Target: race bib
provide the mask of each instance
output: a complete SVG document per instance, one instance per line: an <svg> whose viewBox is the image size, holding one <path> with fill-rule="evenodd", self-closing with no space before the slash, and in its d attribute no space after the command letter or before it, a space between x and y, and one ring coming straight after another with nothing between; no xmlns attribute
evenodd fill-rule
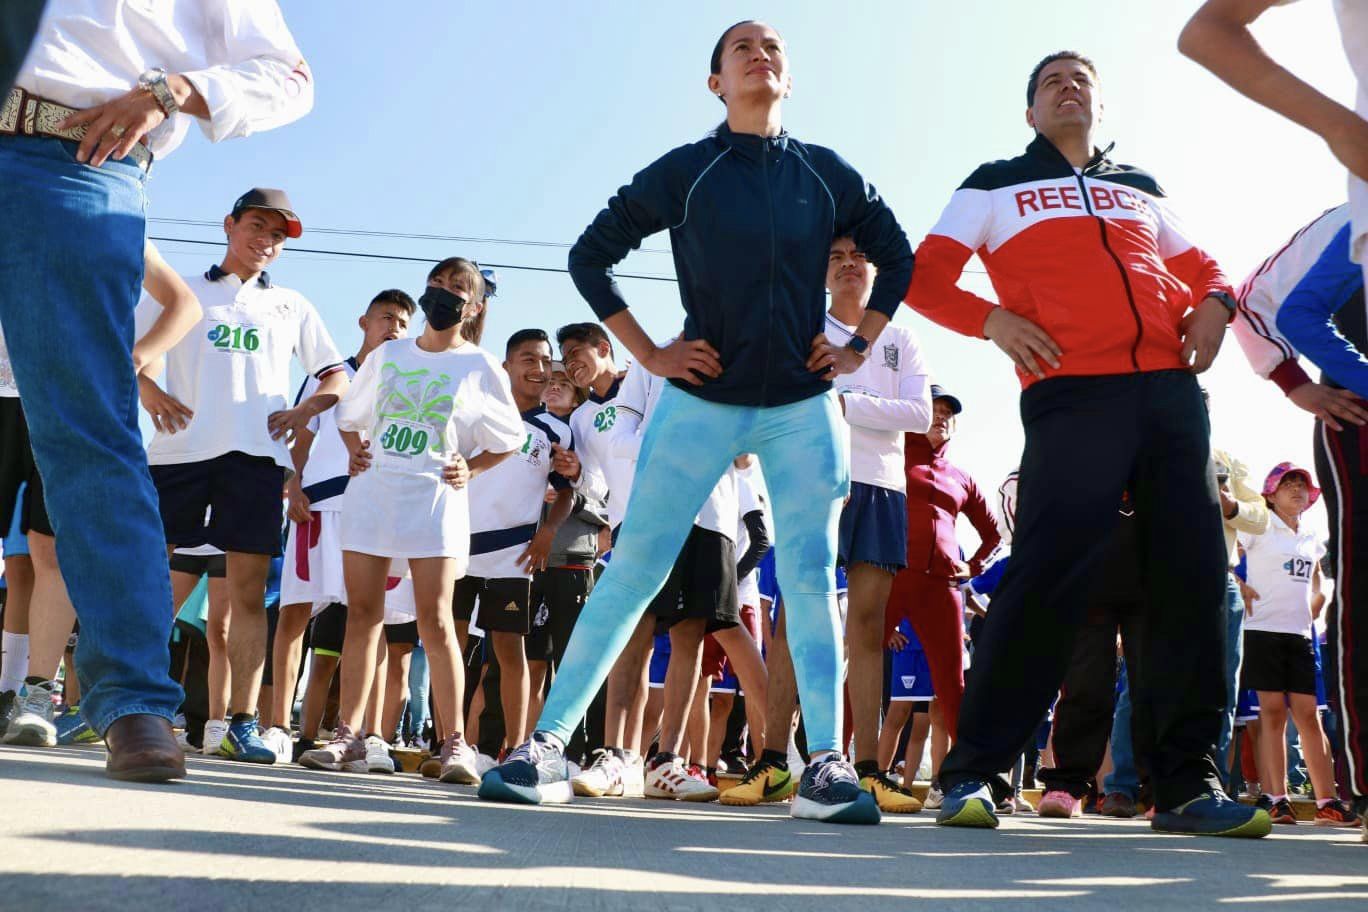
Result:
<svg viewBox="0 0 1368 912"><path fill-rule="evenodd" d="M254 354L261 350L262 342L261 330L255 325L247 323L216 322L211 325L208 334L208 341L214 351L232 354Z"/></svg>
<svg viewBox="0 0 1368 912"><path fill-rule="evenodd" d="M402 467L414 460L423 458L433 441L436 434L430 425L394 418L386 418L381 425L382 429L375 446L380 459L396 467Z"/></svg>

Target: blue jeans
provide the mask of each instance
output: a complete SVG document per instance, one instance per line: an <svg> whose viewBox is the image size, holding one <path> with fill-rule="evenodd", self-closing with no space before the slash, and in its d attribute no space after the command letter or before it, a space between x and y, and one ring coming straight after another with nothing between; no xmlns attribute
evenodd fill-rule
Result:
<svg viewBox="0 0 1368 912"><path fill-rule="evenodd" d="M135 308L142 280L145 225L144 173L129 162L110 162L97 169L74 161L75 143L47 138L0 137L0 276L0 318L29 427L36 463L42 476L62 572L82 629L75 661L83 692L82 711L89 724L101 734L121 715L153 714L172 719L182 698L182 690L167 674L173 613L165 539L138 422L138 398L131 360Z"/></svg>
<svg viewBox="0 0 1368 912"><path fill-rule="evenodd" d="M428 718L429 668L425 650L420 642L414 648L411 654L409 678L410 696L403 734L406 739L413 735L421 737Z"/></svg>
<svg viewBox="0 0 1368 912"><path fill-rule="evenodd" d="M1244 602L1240 592L1238 579L1233 572L1227 572L1226 608L1227 627L1226 636L1226 706L1221 722L1221 727L1217 747L1216 759L1226 786L1230 787L1230 749L1235 713L1239 690L1239 677L1243 654L1243 636Z"/></svg>
<svg viewBox="0 0 1368 912"><path fill-rule="evenodd" d="M1113 770L1104 778L1103 787L1104 794L1115 793L1125 794L1133 800L1139 795L1139 775L1135 764L1132 731L1132 714L1131 693L1127 673L1123 663L1120 676L1124 686L1118 697L1111 734L1111 747Z"/></svg>
<svg viewBox="0 0 1368 912"><path fill-rule="evenodd" d="M833 393L770 408L715 404L667 384L645 436L622 530L608 567L583 608L536 728L567 740L621 652L646 607L662 587L691 528L694 517L736 454L755 453L765 471L774 517L777 576L785 601L788 633L810 752L839 750L842 666L834 576L839 515L849 488L849 459L842 415Z"/></svg>

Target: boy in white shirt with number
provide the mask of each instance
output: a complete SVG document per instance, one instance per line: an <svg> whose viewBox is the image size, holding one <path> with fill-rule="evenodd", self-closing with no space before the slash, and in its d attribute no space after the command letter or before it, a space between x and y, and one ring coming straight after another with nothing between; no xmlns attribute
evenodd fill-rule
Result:
<svg viewBox="0 0 1368 912"><path fill-rule="evenodd" d="M158 493L169 553L182 543L208 543L226 552L231 622L227 651L231 674L230 719L218 750L227 757L248 762L273 763L277 755L263 742L257 729L256 712L266 652L267 624L263 597L271 558L281 554L282 486L293 463L286 445L312 418L331 407L348 385L341 357L314 306L298 292L274 285L265 271L283 251L286 239L299 237L303 229L284 191L256 188L239 197L223 224L229 246L221 264L185 280L204 308L200 325L166 354L165 392L184 406L190 417L183 430L165 421L147 448L150 471ZM293 408L287 407L292 388L289 372L292 355L320 382L314 395ZM160 309L146 296L136 311L140 332ZM218 733L206 726L207 741Z"/></svg>

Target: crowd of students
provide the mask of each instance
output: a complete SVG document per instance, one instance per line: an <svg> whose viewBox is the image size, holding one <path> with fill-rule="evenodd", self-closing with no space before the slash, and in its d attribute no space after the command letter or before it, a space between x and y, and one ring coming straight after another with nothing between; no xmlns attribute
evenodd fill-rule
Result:
<svg viewBox="0 0 1368 912"><path fill-rule="evenodd" d="M1294 722L1321 825L1360 826L1366 794L1355 569L1368 342L1351 203L1316 218L1238 287L1186 233L1155 179L1094 143L1101 107L1096 65L1076 51L1048 54L1028 75L1026 98L1034 139L1022 155L975 168L915 253L886 202L840 155L785 133L779 113L792 85L784 40L767 24L744 20L723 32L711 55L708 87L728 108L724 124L648 165L614 196L569 252L569 274L599 320L484 338L498 277L461 256L434 265L419 296L381 290L358 313L361 349L344 359L312 304L266 271L304 227L283 190L253 188L228 207L224 257L202 274L178 278L148 245L129 349L138 395L156 430L135 477L150 484L168 559L166 616L120 631L90 605L91 576L71 540L89 531L69 508L89 465L54 473L53 432L27 326L13 363L0 356L0 524L8 529L1 699L5 742L41 746L106 739L115 777L156 780L184 776L184 760L160 747L170 706L184 717L180 748L244 762L391 774L399 743L427 742L423 774L495 801L537 803L614 796L750 805L788 800L793 817L861 825L934 807L943 826L989 827L1029 807L1021 788L1040 779L1042 817L1148 815L1157 831L1254 838L1294 821L1286 733ZM965 405L936 375L914 332L888 323L902 301L926 318L998 345L1017 365L1026 448L994 505L947 453ZM1317 419L1317 471L1283 462L1264 475L1212 446L1207 399L1198 384L1231 324L1253 367ZM685 318L680 333L652 341L633 316L611 270L650 233L670 230ZM992 303L957 286L969 257L983 261L999 297ZM140 83L139 103L176 115L166 72ZM1301 519L1322 492L1329 492L1329 544ZM112 139L81 139L81 160L124 162ZM87 628L71 674L58 675L77 614ZM1329 675L1320 660L1318 619L1329 603ZM970 554L957 541L961 514L980 538ZM178 648L157 641L175 614ZM1302 355L1326 371L1317 383L1298 364ZM297 392L288 378L296 360L308 377ZM151 681L120 695L111 680ZM1242 775L1253 801L1232 801ZM304 63L284 77L308 85ZM925 764L929 789L911 788Z"/></svg>

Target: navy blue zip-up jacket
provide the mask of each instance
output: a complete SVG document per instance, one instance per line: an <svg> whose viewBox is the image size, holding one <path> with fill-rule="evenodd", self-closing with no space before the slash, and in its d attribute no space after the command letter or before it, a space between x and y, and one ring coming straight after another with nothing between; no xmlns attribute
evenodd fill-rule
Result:
<svg viewBox="0 0 1368 912"><path fill-rule="evenodd" d="M627 308L611 269L648 236L668 228L685 313L685 339L706 339L719 353L723 374L697 387L672 379L680 388L713 402L754 406L780 406L823 393L832 386L805 368L812 340L823 331L826 310L825 277L832 239L848 235L879 270L868 307L892 317L910 282L914 259L907 237L878 193L847 163L828 148L805 145L785 133L773 138L732 132L725 123L703 140L676 148L640 172L610 200L569 252L569 273L600 320Z"/></svg>

